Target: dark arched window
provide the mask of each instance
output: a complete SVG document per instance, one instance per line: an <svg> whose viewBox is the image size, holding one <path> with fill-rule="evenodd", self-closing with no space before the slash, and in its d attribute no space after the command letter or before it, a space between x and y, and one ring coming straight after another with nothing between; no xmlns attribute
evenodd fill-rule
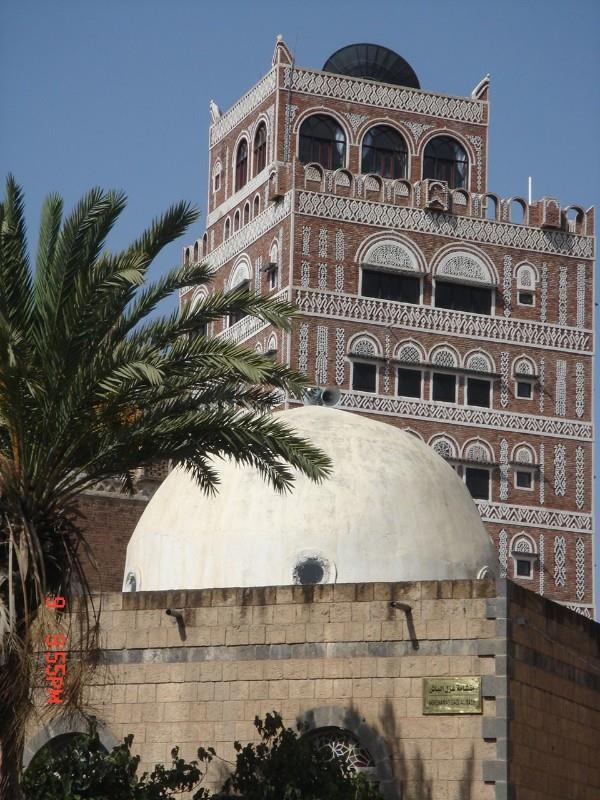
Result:
<svg viewBox="0 0 600 800"><path fill-rule="evenodd" d="M301 124L299 139L299 157L301 162L306 163L316 162L327 169L336 169L345 166L345 158L346 144L344 132L337 122L332 118L326 115L312 115Z"/></svg>
<svg viewBox="0 0 600 800"><path fill-rule="evenodd" d="M253 217L257 216L260 211L260 200L259 195L256 195L254 199L253 208Z"/></svg>
<svg viewBox="0 0 600 800"><path fill-rule="evenodd" d="M242 139L238 146L236 157L235 178L235 192L241 188L246 184L248 175L248 145L246 139Z"/></svg>
<svg viewBox="0 0 600 800"><path fill-rule="evenodd" d="M228 239L230 235L230 220L228 217L225 222L224 229L224 240Z"/></svg>
<svg viewBox="0 0 600 800"><path fill-rule="evenodd" d="M406 178L407 156L407 147L403 138L393 127L381 125L370 129L364 136L362 147L361 173L374 173L389 178Z"/></svg>
<svg viewBox="0 0 600 800"><path fill-rule="evenodd" d="M266 165L266 154L267 134L265 122L261 122L256 132L254 140L253 164L254 176L264 169Z"/></svg>
<svg viewBox="0 0 600 800"><path fill-rule="evenodd" d="M462 146L453 138L445 136L440 136L432 139L425 148L423 168L423 178L446 181L450 188L468 188L468 157Z"/></svg>
<svg viewBox="0 0 600 800"><path fill-rule="evenodd" d="M235 232L239 229L240 225L240 211L238 210L237 209L234 215L233 227L233 231Z"/></svg>

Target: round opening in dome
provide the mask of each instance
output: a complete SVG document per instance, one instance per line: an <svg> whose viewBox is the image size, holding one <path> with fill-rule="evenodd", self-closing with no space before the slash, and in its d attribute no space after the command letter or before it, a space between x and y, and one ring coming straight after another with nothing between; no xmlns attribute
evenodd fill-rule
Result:
<svg viewBox="0 0 600 800"><path fill-rule="evenodd" d="M419 89L420 83L412 67L399 55L388 48L374 44L360 43L346 46L338 50L328 59L323 67L323 71L360 78L371 79L375 81Z"/></svg>
<svg viewBox="0 0 600 800"><path fill-rule="evenodd" d="M324 580L325 572L324 566L318 558L312 557L299 562L294 569L294 583L302 585L312 585L321 583Z"/></svg>

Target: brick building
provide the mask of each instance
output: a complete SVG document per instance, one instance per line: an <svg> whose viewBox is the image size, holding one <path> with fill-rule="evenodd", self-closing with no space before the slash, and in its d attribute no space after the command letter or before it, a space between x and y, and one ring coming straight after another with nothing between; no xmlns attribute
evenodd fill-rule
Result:
<svg viewBox="0 0 600 800"><path fill-rule="evenodd" d="M577 206L562 207L557 199L499 198L487 184L489 79L481 80L469 97L451 97L421 90L415 73L405 61L387 49L359 44L337 52L321 71L297 67L285 43L278 38L270 71L225 114L211 103L207 231L201 239L183 249L184 260L208 259L215 269L215 288L243 286L293 301L302 313L286 335L251 317L213 324L210 333L250 345L307 373L316 386L340 388L339 407L410 430L448 460L467 483L497 549L503 575L588 616L593 616L592 460L592 394L594 214ZM194 302L198 294L182 292L181 303Z"/></svg>

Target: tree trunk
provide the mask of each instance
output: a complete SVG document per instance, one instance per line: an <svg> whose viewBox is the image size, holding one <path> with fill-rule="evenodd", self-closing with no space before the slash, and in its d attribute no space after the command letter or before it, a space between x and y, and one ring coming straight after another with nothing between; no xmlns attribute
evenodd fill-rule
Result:
<svg viewBox="0 0 600 800"><path fill-rule="evenodd" d="M0 669L0 799L5 800L22 800L22 793L20 788L25 734L25 727L29 701L29 681L26 676L21 674L22 663L13 650L10 650L4 663Z"/></svg>

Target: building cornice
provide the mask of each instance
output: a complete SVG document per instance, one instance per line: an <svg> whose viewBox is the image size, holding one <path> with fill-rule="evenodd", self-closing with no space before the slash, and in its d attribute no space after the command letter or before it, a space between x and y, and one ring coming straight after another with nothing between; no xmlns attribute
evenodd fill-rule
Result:
<svg viewBox="0 0 600 800"><path fill-rule="evenodd" d="M478 508L482 521L503 524L510 524L567 531L578 533L592 533L592 515L581 513L534 506L511 505L504 503L496 503L477 500L474 501Z"/></svg>
<svg viewBox="0 0 600 800"><path fill-rule="evenodd" d="M210 147L214 146L242 121L270 95L275 91L277 83L277 70L273 68L225 113L211 125L209 135Z"/></svg>

